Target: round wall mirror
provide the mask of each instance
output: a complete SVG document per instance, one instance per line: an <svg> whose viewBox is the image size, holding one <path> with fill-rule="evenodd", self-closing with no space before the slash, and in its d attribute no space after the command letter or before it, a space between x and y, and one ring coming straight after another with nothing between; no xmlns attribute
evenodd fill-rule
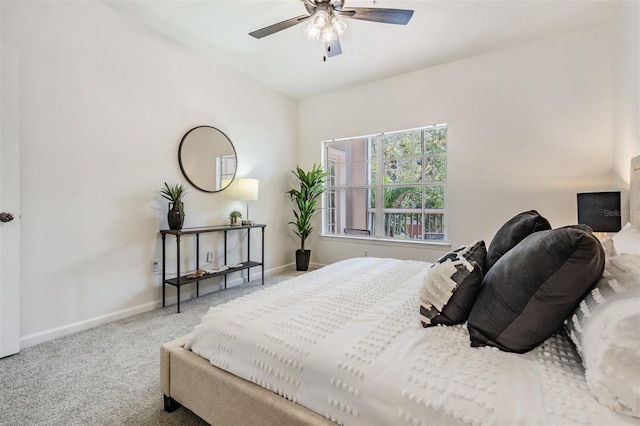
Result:
<svg viewBox="0 0 640 426"><path fill-rule="evenodd" d="M182 172L187 180L198 189L205 192L218 192L229 186L235 177L237 161L235 148L228 137L219 129L209 126L198 126L188 131L183 137L179 146L179 162Z"/></svg>

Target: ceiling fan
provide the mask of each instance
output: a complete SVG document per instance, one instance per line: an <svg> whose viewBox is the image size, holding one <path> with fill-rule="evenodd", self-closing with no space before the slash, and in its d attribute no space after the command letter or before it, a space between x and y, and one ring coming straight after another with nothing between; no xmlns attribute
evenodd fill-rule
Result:
<svg viewBox="0 0 640 426"><path fill-rule="evenodd" d="M308 14L294 17L249 33L253 37L259 39L283 30L308 20L311 20L304 31L306 36L325 43L326 52L328 57L336 56L342 53L339 38L347 28L342 18L354 19L368 21L400 25L407 25L413 14L414 10L378 8L366 8L362 7L344 8L345 0L299 0L303 2Z"/></svg>

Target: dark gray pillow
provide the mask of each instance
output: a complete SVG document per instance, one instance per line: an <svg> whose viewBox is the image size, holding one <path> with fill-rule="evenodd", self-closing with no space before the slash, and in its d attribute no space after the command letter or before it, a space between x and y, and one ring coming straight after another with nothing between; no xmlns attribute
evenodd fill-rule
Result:
<svg viewBox="0 0 640 426"><path fill-rule="evenodd" d="M478 294L484 273L486 250L485 241L476 241L468 246L461 247L443 256L432 265L424 279L423 284L419 291L420 301L420 317L423 327L438 325L451 325L464 323L467 319Z"/></svg>
<svg viewBox="0 0 640 426"><path fill-rule="evenodd" d="M536 347L562 326L565 319L571 315L585 295L595 284L603 273L605 258L601 244L591 233L579 228L566 227L558 229L537 232L530 235L499 259L484 278L480 292L469 316L468 327L472 346L493 346L505 351L524 353Z"/></svg>
<svg viewBox="0 0 640 426"><path fill-rule="evenodd" d="M535 232L552 229L547 219L543 217L535 210L522 212L508 220L497 232L490 243L487 253L486 262L486 267L487 271L506 253L514 247L527 236Z"/></svg>

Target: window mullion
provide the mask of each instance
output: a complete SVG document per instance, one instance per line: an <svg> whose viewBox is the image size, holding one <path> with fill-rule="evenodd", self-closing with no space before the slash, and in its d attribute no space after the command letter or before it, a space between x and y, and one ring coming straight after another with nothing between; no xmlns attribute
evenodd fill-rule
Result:
<svg viewBox="0 0 640 426"><path fill-rule="evenodd" d="M420 131L421 145L421 154L422 158L421 162L422 166L421 171L421 212L420 216L421 220L421 226L423 238L427 228L426 217L425 213L426 203L426 177L427 157L425 143L425 131L424 129Z"/></svg>
<svg viewBox="0 0 640 426"><path fill-rule="evenodd" d="M384 171L383 167L384 163L384 139L383 135L377 135L377 147L378 145L377 154L378 154L376 159L378 172L376 178L376 199L377 201L375 209L375 216L376 220L375 227L375 237L384 237L384 192L383 183Z"/></svg>

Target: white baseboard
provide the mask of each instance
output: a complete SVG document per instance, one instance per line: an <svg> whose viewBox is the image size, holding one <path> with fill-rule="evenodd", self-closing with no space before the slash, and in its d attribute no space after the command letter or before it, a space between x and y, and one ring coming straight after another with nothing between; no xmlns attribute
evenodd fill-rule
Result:
<svg viewBox="0 0 640 426"><path fill-rule="evenodd" d="M21 349L27 348L35 345L71 334L82 331L141 313L153 310L161 306L161 300L158 300L133 307L85 320L24 336L20 337L20 345Z"/></svg>
<svg viewBox="0 0 640 426"><path fill-rule="evenodd" d="M149 302L133 307L81 321L20 337L20 349L26 348L74 333L86 330L115 321L146 312L162 307L162 299ZM289 264L267 270L265 270L265 278L269 276L277 274L291 267L294 264ZM245 283L246 282L243 278L239 277L227 281L227 288L231 288ZM250 281L261 279L261 271L257 270L259 268L253 268L250 275ZM173 305L177 302L176 296L165 299L165 306ZM202 296L209 293L201 293Z"/></svg>
<svg viewBox="0 0 640 426"><path fill-rule="evenodd" d="M314 262L310 262L308 271L311 271L326 266L326 264L322 264ZM277 269L292 269L292 270L296 268L296 266L295 261L291 263L283 266Z"/></svg>

